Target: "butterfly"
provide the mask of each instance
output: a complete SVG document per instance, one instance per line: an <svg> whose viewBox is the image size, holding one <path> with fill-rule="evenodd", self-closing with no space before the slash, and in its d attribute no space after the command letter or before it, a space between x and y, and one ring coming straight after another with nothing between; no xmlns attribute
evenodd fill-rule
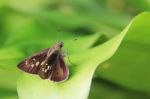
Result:
<svg viewBox="0 0 150 99"><path fill-rule="evenodd" d="M44 49L37 53L25 59L18 64L17 67L23 71L31 74L35 74L39 75L42 79L48 79L55 82L61 82L67 80L69 74L69 70L64 60L64 55L61 49L62 49L62 48L64 44L63 42L60 42L56 43L53 47Z"/></svg>

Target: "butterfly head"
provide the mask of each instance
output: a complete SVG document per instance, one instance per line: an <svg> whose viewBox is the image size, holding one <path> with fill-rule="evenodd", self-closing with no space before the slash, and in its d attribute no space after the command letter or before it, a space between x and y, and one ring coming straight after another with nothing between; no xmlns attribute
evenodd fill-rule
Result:
<svg viewBox="0 0 150 99"><path fill-rule="evenodd" d="M64 43L63 42L59 42L57 43L56 43L54 47L53 48L53 49L56 53L61 51L62 46L63 48Z"/></svg>
<svg viewBox="0 0 150 99"><path fill-rule="evenodd" d="M60 42L56 43L55 47L62 48L64 44L63 42Z"/></svg>

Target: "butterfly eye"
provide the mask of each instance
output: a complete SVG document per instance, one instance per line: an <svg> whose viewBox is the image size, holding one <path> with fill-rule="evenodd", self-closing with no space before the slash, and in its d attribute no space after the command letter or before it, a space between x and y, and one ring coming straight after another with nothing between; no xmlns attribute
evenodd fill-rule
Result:
<svg viewBox="0 0 150 99"><path fill-rule="evenodd" d="M59 42L58 45L61 49L62 48L64 44L63 42Z"/></svg>
<svg viewBox="0 0 150 99"><path fill-rule="evenodd" d="M63 43L62 44L61 42L60 47L63 47Z"/></svg>

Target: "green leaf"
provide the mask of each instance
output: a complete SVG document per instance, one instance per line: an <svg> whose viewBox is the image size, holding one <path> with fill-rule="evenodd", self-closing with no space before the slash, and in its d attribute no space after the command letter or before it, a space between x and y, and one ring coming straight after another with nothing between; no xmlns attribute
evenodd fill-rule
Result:
<svg viewBox="0 0 150 99"><path fill-rule="evenodd" d="M24 55L18 48L10 47L8 48L4 48L0 49L0 57L1 55L0 60L0 69L14 71L16 71L16 67L17 63L20 58L24 57Z"/></svg>
<svg viewBox="0 0 150 99"><path fill-rule="evenodd" d="M33 1L27 0L20 0L22 1L18 0L5 0L6 5L15 10L24 12L28 13L32 13L42 10L44 4L45 5L47 3L51 3L47 0L31 0Z"/></svg>
<svg viewBox="0 0 150 99"><path fill-rule="evenodd" d="M92 83L90 94L88 99L97 99L98 96L98 99L149 99L150 97L149 95L147 95L144 93L132 90L130 90L124 87L118 86L117 84L113 83L110 82L102 79L94 79Z"/></svg>
<svg viewBox="0 0 150 99"><path fill-rule="evenodd" d="M106 42L101 45L95 46L97 47L90 48L82 52L75 53L70 55L70 60L74 62L77 65L75 66L69 66L70 72L69 79L66 81L62 83L56 83L49 80L43 80L38 76L33 75L25 73L24 74L18 81L18 85L17 88L19 96L20 99L30 99L28 98L37 99L51 99L49 98L56 99L86 99L88 96L89 91L91 83L92 77L96 68L99 64L103 62L109 58L114 54L121 42L124 36L132 24L132 21L122 32L110 40Z"/></svg>
<svg viewBox="0 0 150 99"><path fill-rule="evenodd" d="M7 90L5 89L9 90L16 91L17 81L17 80L19 76L19 74L20 74L22 73L12 71L2 70L0 68L0 79L1 77L0 84L0 89L4 89Z"/></svg>
<svg viewBox="0 0 150 99"><path fill-rule="evenodd" d="M148 12L146 12L142 14L136 17L137 18L133 21L132 25L128 31L126 36L121 46L113 57L108 61L100 66L97 71L96 74L101 77L108 80L116 83L123 86L131 89L136 90L147 92L150 92L150 78L149 80L150 72L149 73L150 68L150 27L149 29L150 23L150 13Z"/></svg>
<svg viewBox="0 0 150 99"><path fill-rule="evenodd" d="M0 98L5 99L19 99L17 95L18 94L13 94L15 95L12 95L0 96ZM6 93L8 93L7 91Z"/></svg>
<svg viewBox="0 0 150 99"><path fill-rule="evenodd" d="M6 19L4 25L4 31L7 36L7 40L5 44L5 46L9 46L18 42L28 40L32 40L33 38L33 37L37 39L41 38L41 37L45 38L45 39L49 37L50 38L54 34L56 35L56 33L54 33L46 29L39 23L31 17L29 15L28 17L26 16L14 13L10 13L4 18ZM19 24L13 24L17 22Z"/></svg>
<svg viewBox="0 0 150 99"><path fill-rule="evenodd" d="M150 4L149 0L140 0L136 1L138 0L134 0L130 1L132 0L127 0L127 2L131 5L132 3L133 8L135 5L136 9L144 11L145 10L146 10L150 11Z"/></svg>
<svg viewBox="0 0 150 99"><path fill-rule="evenodd" d="M11 99L15 99L13 97L17 97L17 91L15 90L8 89L10 90L6 89L0 88L0 98L3 99L9 99L10 98ZM17 99L18 98L16 98L16 99Z"/></svg>

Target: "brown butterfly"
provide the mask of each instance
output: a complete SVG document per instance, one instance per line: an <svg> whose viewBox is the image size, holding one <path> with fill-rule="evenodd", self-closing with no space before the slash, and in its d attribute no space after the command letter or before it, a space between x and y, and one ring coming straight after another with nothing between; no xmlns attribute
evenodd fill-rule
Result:
<svg viewBox="0 0 150 99"><path fill-rule="evenodd" d="M68 78L69 72L68 68L64 61L64 55L61 50L62 46L63 48L64 43L63 42L59 42L55 44L52 48L48 48L43 50L28 58L27 58L21 62L17 65L18 67L19 68L24 71L28 73L35 74L39 75L42 79L49 79L56 82L64 81Z"/></svg>

